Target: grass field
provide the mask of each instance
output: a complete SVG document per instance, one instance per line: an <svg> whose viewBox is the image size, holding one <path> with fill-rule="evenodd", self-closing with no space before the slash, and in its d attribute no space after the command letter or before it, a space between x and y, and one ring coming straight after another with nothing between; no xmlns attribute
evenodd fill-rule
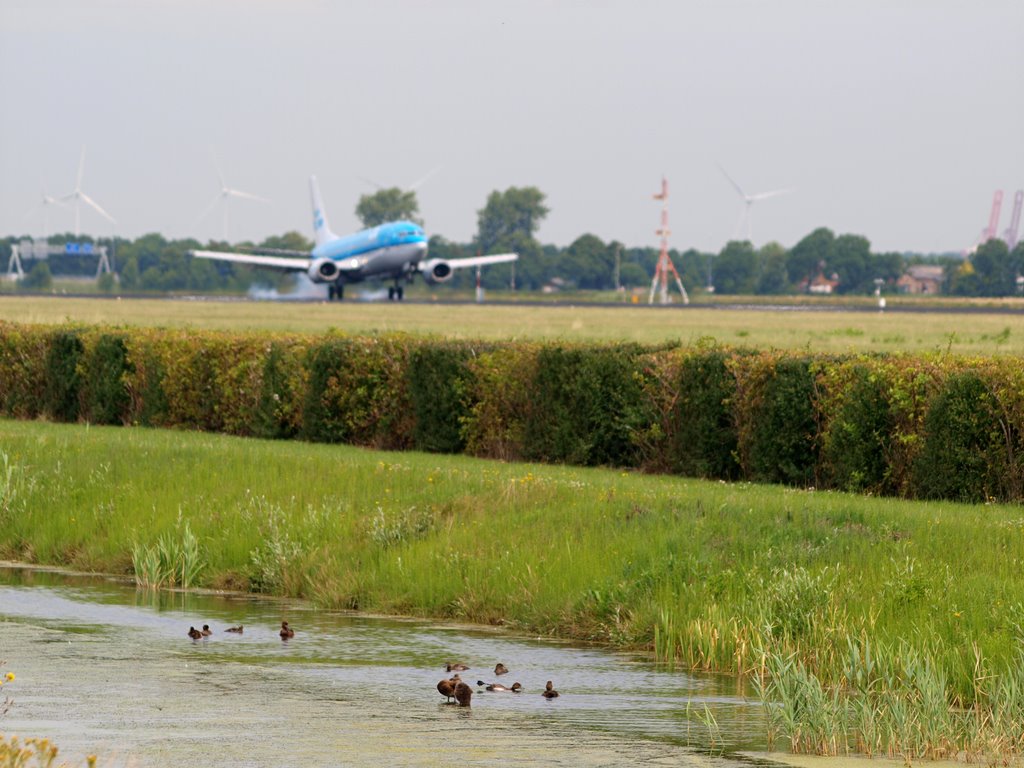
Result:
<svg viewBox="0 0 1024 768"><path fill-rule="evenodd" d="M135 300L0 296L0 320L50 324L68 321L117 325L186 326L220 329L319 332L335 329L355 333L397 331L465 338L506 338L658 342L677 339L689 344L707 336L727 344L836 352L857 351L919 351L950 350L957 353L988 355L1024 354L1024 316L1017 314L990 314L951 312L839 312L757 309L610 307L588 305L570 306L447 305L428 303L313 303L151 299Z"/></svg>

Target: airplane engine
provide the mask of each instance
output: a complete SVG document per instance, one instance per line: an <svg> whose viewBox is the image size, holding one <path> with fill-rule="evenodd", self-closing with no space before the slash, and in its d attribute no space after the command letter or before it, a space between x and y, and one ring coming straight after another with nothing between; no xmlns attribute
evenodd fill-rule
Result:
<svg viewBox="0 0 1024 768"><path fill-rule="evenodd" d="M331 282L335 280L340 272L337 264L334 260L327 258L322 258L314 261L310 266L307 273L311 280L315 282Z"/></svg>
<svg viewBox="0 0 1024 768"><path fill-rule="evenodd" d="M420 264L419 268L426 282L431 284L438 283L442 283L450 280L453 275L453 271L450 265L444 259L431 259Z"/></svg>

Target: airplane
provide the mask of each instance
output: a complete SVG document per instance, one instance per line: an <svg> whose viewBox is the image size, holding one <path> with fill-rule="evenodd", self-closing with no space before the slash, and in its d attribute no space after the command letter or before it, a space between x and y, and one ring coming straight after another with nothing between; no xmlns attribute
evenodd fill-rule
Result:
<svg viewBox="0 0 1024 768"><path fill-rule="evenodd" d="M395 282L388 290L389 300L402 300L404 296L402 282L410 283L417 273L429 284L443 283L452 278L454 270L516 261L519 257L514 252L456 259L427 258L428 240L423 228L412 221L393 221L346 236L335 235L329 228L316 177L311 175L310 182L315 240L315 246L311 252L276 249L259 249L263 254L246 254L199 250L190 250L189 254L198 258L240 263L306 273L313 283L328 284L328 300L343 299L345 285L364 281L369 278L391 279Z"/></svg>

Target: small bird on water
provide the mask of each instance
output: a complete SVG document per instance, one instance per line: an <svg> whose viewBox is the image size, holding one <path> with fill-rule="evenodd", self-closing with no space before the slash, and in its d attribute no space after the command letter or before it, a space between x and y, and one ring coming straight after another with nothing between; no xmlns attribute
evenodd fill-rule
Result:
<svg viewBox="0 0 1024 768"><path fill-rule="evenodd" d="M204 623L201 633L203 637L207 637L213 634L212 630L210 629L209 625L205 624Z"/></svg>
<svg viewBox="0 0 1024 768"><path fill-rule="evenodd" d="M522 689L522 685L518 682L513 683L510 688L498 683L487 684L483 681L478 680L477 685L485 688L486 691L493 692L508 692L519 693Z"/></svg>
<svg viewBox="0 0 1024 768"><path fill-rule="evenodd" d="M469 669L468 665L460 662L453 663L446 663L446 671L451 672L465 671Z"/></svg>
<svg viewBox="0 0 1024 768"><path fill-rule="evenodd" d="M494 675L499 676L505 674L509 671L505 665L499 662L494 669Z"/></svg>
<svg viewBox="0 0 1024 768"><path fill-rule="evenodd" d="M546 684L545 690L542 694L542 696L548 699L551 699L559 696L559 692L553 688L552 681L548 680Z"/></svg>
<svg viewBox="0 0 1024 768"><path fill-rule="evenodd" d="M292 638L295 634L294 630L290 628L287 621L282 621L281 629L279 633L282 640L286 640Z"/></svg>
<svg viewBox="0 0 1024 768"><path fill-rule="evenodd" d="M459 681L455 686L453 695L460 706L470 706L470 700L472 696L472 689L467 683Z"/></svg>
<svg viewBox="0 0 1024 768"><path fill-rule="evenodd" d="M459 681L457 674L456 676L450 679L443 679L437 683L437 691L443 696L445 696L449 703L454 696L455 687Z"/></svg>
<svg viewBox="0 0 1024 768"><path fill-rule="evenodd" d="M196 640L200 639L204 636L201 631L196 629L191 625L187 634L191 639Z"/></svg>
<svg viewBox="0 0 1024 768"><path fill-rule="evenodd" d="M235 633L239 634L243 633L243 625L238 625L238 626L226 628L224 631L230 633Z"/></svg>

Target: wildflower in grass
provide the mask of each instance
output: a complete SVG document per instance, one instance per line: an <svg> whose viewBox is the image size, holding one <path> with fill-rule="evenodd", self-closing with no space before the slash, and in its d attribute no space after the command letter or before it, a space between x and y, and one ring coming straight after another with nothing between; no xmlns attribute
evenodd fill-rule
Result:
<svg viewBox="0 0 1024 768"><path fill-rule="evenodd" d="M15 673L9 671L5 675L5 681L8 682L13 682L16 678Z"/></svg>

